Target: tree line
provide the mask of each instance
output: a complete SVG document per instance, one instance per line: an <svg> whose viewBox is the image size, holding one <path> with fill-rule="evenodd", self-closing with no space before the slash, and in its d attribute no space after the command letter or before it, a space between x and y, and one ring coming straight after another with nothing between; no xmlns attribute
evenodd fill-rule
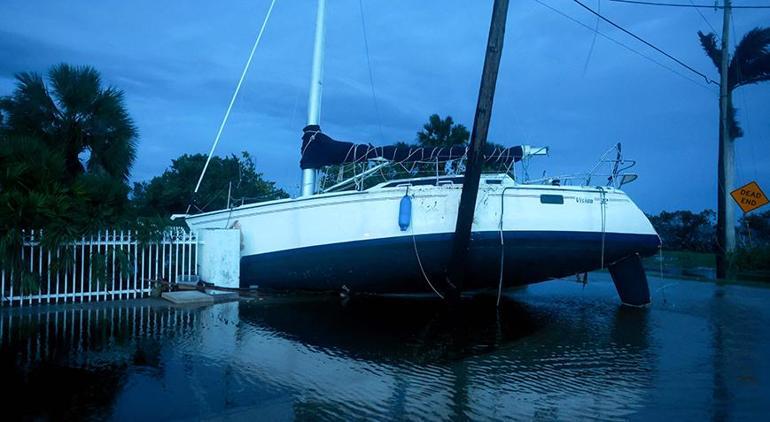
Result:
<svg viewBox="0 0 770 422"><path fill-rule="evenodd" d="M698 212L686 210L664 211L656 215L647 215L650 221L661 238L664 250L681 251L716 254L720 252L717 237L717 213L713 210L705 210ZM770 211L761 212L753 212L745 215L739 220L739 224L736 228L738 248L731 254L733 269L750 270L770 270Z"/></svg>
<svg viewBox="0 0 770 422"><path fill-rule="evenodd" d="M184 155L174 160L164 173L147 182L129 184L130 169L135 161L139 132L125 105L123 90L105 85L98 71L91 67L60 64L50 68L46 75L29 72L16 74L16 87L11 94L0 98L0 252L7 263L22 241L21 229L42 229L46 235L40 240L52 247L104 227L155 230L169 224L168 215L184 211L188 203L194 200L190 195L205 160L202 154ZM224 207L228 196L222 193L223 188L233 197L255 197L269 199L289 196L257 172L253 160L245 153L213 158L198 197L211 207Z"/></svg>

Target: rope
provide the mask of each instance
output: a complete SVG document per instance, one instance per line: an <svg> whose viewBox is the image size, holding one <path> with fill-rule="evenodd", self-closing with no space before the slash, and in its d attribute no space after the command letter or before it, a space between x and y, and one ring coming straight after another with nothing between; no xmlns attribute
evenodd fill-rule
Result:
<svg viewBox="0 0 770 422"><path fill-rule="evenodd" d="M505 257L504 240L503 224L504 208L504 202L505 194L506 190L513 188L510 187L505 187L502 192L501 197L501 210L499 228L501 250L500 267L499 279L498 292L496 306L499 307L500 305L502 293L502 288L504 272L504 261Z"/></svg>
<svg viewBox="0 0 770 422"><path fill-rule="evenodd" d="M605 269L605 249L606 227L606 193L603 187L598 187L601 193L601 217L602 221L601 224L602 228L601 249L601 269Z"/></svg>
<svg viewBox="0 0 770 422"><path fill-rule="evenodd" d="M263 35L275 4L277 0L272 0L266 15L250 53L234 92L232 96L223 119L220 125L213 144L210 150L206 161L198 180L194 190L194 194L198 192L200 186L216 147L218 144L232 109L241 87L252 61L254 55ZM187 210L189 212L190 206L189 204Z"/></svg>
<svg viewBox="0 0 770 422"><path fill-rule="evenodd" d="M443 300L445 298L434 286L431 282L423 266L418 250L416 241L416 237L414 233L414 226L410 220L410 231L413 243L414 252L422 275L425 280L431 289L437 296ZM407 184L406 191L406 195L408 195L409 187Z"/></svg>

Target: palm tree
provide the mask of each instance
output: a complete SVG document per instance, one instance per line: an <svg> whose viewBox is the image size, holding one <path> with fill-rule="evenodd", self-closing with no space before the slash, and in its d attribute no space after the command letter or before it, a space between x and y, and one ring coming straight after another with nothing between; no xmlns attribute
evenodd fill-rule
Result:
<svg viewBox="0 0 770 422"><path fill-rule="evenodd" d="M136 154L137 130L124 105L123 91L113 87L103 87L99 72L89 66L74 66L59 63L48 71L48 85L43 77L36 73L27 72L16 74L16 88L11 96L0 98L0 111L5 114L2 124L4 130L13 135L34 137L65 155L66 173L69 179L85 172L106 175L125 182L129 179L130 169Z"/></svg>
<svg viewBox="0 0 770 422"><path fill-rule="evenodd" d="M739 87L770 80L770 28L755 28L747 33L736 47L728 67L727 82L727 95L725 99L727 108L727 135L729 139L724 139L723 132L720 125L720 166L718 174L719 193L717 219L717 239L718 243L717 258L717 277L724 278L727 274L727 256L733 252L735 247L735 224L733 212L729 212L731 205L726 187L731 186L734 179L734 140L743 136L743 132L736 119L736 110L732 104L732 91ZM699 31L700 43L719 71L723 52L717 43L717 38L714 33L704 34Z"/></svg>
<svg viewBox="0 0 770 422"><path fill-rule="evenodd" d="M470 138L470 133L464 125L455 123L450 115L443 119L437 114L433 114L429 118L428 122L423 125L423 129L417 133L417 140L420 146L425 147L448 147L462 145L466 144Z"/></svg>

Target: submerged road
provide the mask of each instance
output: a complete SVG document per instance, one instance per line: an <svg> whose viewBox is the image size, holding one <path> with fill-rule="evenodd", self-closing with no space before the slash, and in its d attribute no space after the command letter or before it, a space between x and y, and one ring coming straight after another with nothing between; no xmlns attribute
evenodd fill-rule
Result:
<svg viewBox="0 0 770 422"><path fill-rule="evenodd" d="M602 420L707 419L759 420L770 412L770 306L770 287L650 278L653 305L647 310L621 308L608 274L593 273L586 286L569 281L553 281L508 293L499 313L494 306L494 298L465 301L458 312L447 312L442 304L388 300L356 300L344 303L337 298L266 297L199 308L177 308L157 300L149 300L0 310L0 371L4 388L0 400L5 415L65 419L100 418L131 420L233 418L287 419L302 418L337 419L381 418L432 419L519 419L572 420L589 417Z"/></svg>

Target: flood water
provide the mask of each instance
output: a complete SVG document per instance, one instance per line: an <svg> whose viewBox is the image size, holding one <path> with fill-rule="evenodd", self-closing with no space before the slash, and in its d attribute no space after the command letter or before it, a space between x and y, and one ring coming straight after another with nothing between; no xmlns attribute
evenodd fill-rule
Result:
<svg viewBox="0 0 770 422"><path fill-rule="evenodd" d="M650 420L656 418L739 420L764 419L770 410L770 289L759 286L651 279L654 304L645 310L622 308L606 274L592 274L586 286L570 281L553 281L509 293L498 313L491 298L468 301L455 310L426 301L364 300L343 301L339 298L266 297L196 308L179 308L154 299L94 304L6 309L0 311L0 372L4 391L0 395L3 414L26 418L147 420L168 419L441 419Z"/></svg>

